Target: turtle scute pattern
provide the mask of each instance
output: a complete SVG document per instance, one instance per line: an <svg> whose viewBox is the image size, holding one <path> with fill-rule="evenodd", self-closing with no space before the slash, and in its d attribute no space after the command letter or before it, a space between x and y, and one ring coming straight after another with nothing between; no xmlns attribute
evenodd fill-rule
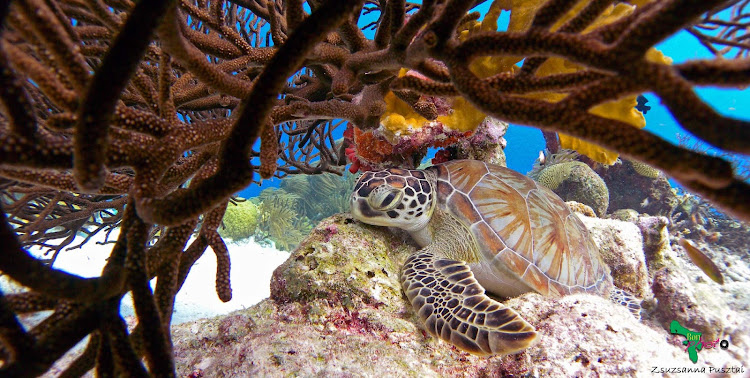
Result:
<svg viewBox="0 0 750 378"><path fill-rule="evenodd" d="M402 270L401 282L406 294L429 333L466 351L481 355L506 354L521 351L534 343L538 337L534 328L511 309L485 295L485 291L475 279L469 267L462 262L437 257L429 251L422 251L409 257Z"/></svg>
<svg viewBox="0 0 750 378"><path fill-rule="evenodd" d="M433 167L437 177L438 207L459 219L467 225L477 241L482 259L492 261L498 271L509 270L523 279L528 285L541 294L556 297L582 291L606 295L612 286L608 268L602 260L593 241L584 225L553 192L521 174L506 168L475 161L466 160L447 163Z"/></svg>

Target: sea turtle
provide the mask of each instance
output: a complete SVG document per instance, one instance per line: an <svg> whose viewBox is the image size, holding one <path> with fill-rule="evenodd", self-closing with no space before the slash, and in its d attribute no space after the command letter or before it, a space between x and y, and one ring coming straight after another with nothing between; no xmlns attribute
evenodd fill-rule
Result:
<svg viewBox="0 0 750 378"><path fill-rule="evenodd" d="M498 296L511 297L532 291L545 295L558 297L569 293L584 292L606 295L627 306L636 314L640 311L639 303L633 296L614 287L608 266L602 260L596 246L582 222L555 193L530 179L508 168L472 160L459 160L436 165L424 170L389 169L364 173L358 180L351 197L351 212L356 219L372 225L397 227L407 231L422 249L408 257L401 271L401 281L403 289L418 315L430 333L466 351L482 355L514 353L530 346L537 337L535 329L511 309L485 295L485 289Z"/></svg>

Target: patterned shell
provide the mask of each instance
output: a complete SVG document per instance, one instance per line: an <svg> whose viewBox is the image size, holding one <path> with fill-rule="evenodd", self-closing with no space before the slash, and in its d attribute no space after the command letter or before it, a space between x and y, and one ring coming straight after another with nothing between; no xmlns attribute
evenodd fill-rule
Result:
<svg viewBox="0 0 750 378"><path fill-rule="evenodd" d="M608 267L601 259L599 252L588 231L580 220L555 193L520 174L504 167L489 165L479 161L464 160L437 165L431 168L437 173L437 206L463 221L473 234L480 247L480 258L492 261L496 270L515 273L532 288L544 295L557 296L584 291L605 295L611 288L611 278Z"/></svg>

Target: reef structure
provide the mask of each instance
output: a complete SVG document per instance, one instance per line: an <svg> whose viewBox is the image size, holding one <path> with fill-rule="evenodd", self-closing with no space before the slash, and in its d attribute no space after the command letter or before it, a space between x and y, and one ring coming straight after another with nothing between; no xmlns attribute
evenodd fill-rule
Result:
<svg viewBox="0 0 750 378"><path fill-rule="evenodd" d="M718 0L613 1L537 0L494 0L483 20L469 9L483 1L465 0L423 1L420 5L404 1L196 0L17 0L0 2L0 241L6 252L0 255L0 270L28 290L0 296L1 373L8 375L40 375L84 337L90 336L85 352L62 375L75 376L95 368L100 375L176 375L169 330L174 298L194 262L210 248L217 258L216 292L223 301L231 300L230 263L225 242L217 231L232 195L254 182L294 174L341 173L348 162L347 149L362 156L362 146L334 138L334 130L351 126L391 144L379 163L408 165L425 145L444 141L430 137L401 151L394 136L413 138L426 123L404 111L404 105L429 122L440 121L443 134L468 139L487 115L504 122L527 125L574 138L653 166L734 216L750 221L750 186L734 173L729 160L674 145L640 128L639 115L633 108L637 94L650 91L663 102L682 128L725 153L750 153L750 123L721 115L695 94L695 86L743 87L750 84L747 42L740 32L743 2ZM118 226L121 230L101 276L85 279L54 268L54 258L72 243L78 233L106 232ZM712 48L716 58L669 64L652 46L686 28ZM117 311L126 292L134 297L137 325L130 331ZM52 316L28 330L19 323L19 315L52 310ZM502 11L511 11L508 31L497 31L497 18ZM50 250L42 260L27 253L30 245ZM359 26L362 13L380 14L372 25ZM718 37L701 32L703 26L730 31ZM723 46L731 46L741 53L732 58ZM368 39L362 29L375 28L374 38ZM588 147L581 152L596 155L599 147Z"/></svg>
<svg viewBox="0 0 750 378"><path fill-rule="evenodd" d="M732 340L728 350L704 349L699 352L699 366L737 367L748 362L747 312L731 311L725 302L749 287L748 277L737 280L730 291L725 292L712 282L690 282L681 276L677 282L654 282L654 289L672 291L685 290L686 295L672 300L658 291L663 310L645 314L645 321L639 322L623 307L597 295L577 294L556 298L530 293L502 302L525 317L539 332L539 342L519 354L489 357L472 355L429 335L401 291L399 268L416 249L385 228L369 226L355 221L347 214L339 214L323 220L285 263L274 272L271 284L271 297L250 308L221 317L180 324L173 328L177 370L180 375L272 375L281 372L292 375L368 375L385 374L398 377L423 376L524 376L634 376L646 374L655 366L692 366L682 342L684 337L669 334L660 321L682 306L691 305L690 313L705 312L710 316L700 318L700 327L684 322L685 314L680 314L679 320L697 331ZM617 281L648 297L652 297L649 279L645 272L643 250L647 243L633 223L580 217L590 229L597 244L611 255L610 265ZM683 266L684 260L673 253L667 241L660 253L672 256L668 267L692 274L693 270ZM716 320L714 314L725 314L723 321L712 326L704 318ZM693 295L694 291L708 292L714 297L709 302L704 295ZM750 272L745 266L737 271Z"/></svg>

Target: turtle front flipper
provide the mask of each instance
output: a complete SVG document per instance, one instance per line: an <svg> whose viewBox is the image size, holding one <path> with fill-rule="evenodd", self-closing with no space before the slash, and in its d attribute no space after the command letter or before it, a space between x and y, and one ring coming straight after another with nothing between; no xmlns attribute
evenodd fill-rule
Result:
<svg viewBox="0 0 750 378"><path fill-rule="evenodd" d="M641 321L641 311L642 309L640 304L642 301L638 298L632 294L628 293L628 292L616 287L613 287L610 292L610 300L625 307L635 316L637 320Z"/></svg>
<svg viewBox="0 0 750 378"><path fill-rule="evenodd" d="M404 290L418 315L430 333L466 351L481 355L506 354L517 352L528 347L538 338L534 328L511 309L485 295L485 291L475 279L468 265L462 262L438 257L431 252L422 250L408 258L401 272L401 282Z"/></svg>

